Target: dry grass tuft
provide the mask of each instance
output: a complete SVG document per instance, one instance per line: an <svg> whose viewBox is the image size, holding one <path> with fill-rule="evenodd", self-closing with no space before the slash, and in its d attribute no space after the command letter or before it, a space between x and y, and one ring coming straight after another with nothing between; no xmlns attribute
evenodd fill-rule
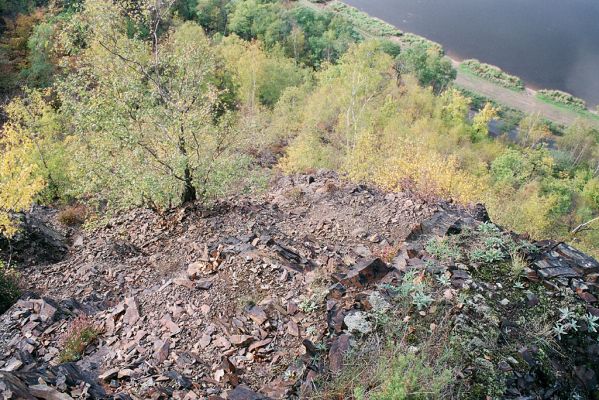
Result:
<svg viewBox="0 0 599 400"><path fill-rule="evenodd" d="M86 207L80 204L69 206L62 210L58 215L58 220L62 225L71 227L76 226L82 225L85 221L87 216L87 211Z"/></svg>

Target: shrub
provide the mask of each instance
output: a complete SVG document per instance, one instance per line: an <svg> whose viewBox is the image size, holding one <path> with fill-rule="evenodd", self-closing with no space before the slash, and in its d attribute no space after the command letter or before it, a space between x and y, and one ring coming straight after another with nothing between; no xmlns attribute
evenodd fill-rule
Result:
<svg viewBox="0 0 599 400"><path fill-rule="evenodd" d="M403 44L410 47L417 46L424 46L427 48L435 50L439 53L444 54L443 48L440 44L430 40L418 35L411 33L407 32L402 35L401 40Z"/></svg>
<svg viewBox="0 0 599 400"><path fill-rule="evenodd" d="M337 1L333 1L329 7L336 12L348 20L354 25L360 29L374 36L400 36L402 32L390 24L379 19L371 16L353 7Z"/></svg>
<svg viewBox="0 0 599 400"><path fill-rule="evenodd" d="M9 308L18 300L20 293L18 282L18 273L13 269L8 267L0 260L0 314L4 313Z"/></svg>
<svg viewBox="0 0 599 400"><path fill-rule="evenodd" d="M404 74L411 74L415 76L421 85L425 87L432 86L434 91L438 93L445 89L456 77L457 73L453 67L450 60L443 56L442 52L435 48L430 47L425 44L419 43L411 46L397 56L395 68L400 76Z"/></svg>
<svg viewBox="0 0 599 400"><path fill-rule="evenodd" d="M408 344L406 327L398 325L397 320L392 318L382 325L383 333L372 335L346 354L342 370L325 382L316 391L305 397L316 400L329 399L374 399L378 400L397 399L442 399L452 381L453 371L449 368L450 350L437 344L443 338L433 335L419 344L419 351L415 352L413 347Z"/></svg>
<svg viewBox="0 0 599 400"><path fill-rule="evenodd" d="M587 108L586 102L579 98L575 97L569 93L558 90L548 90L544 89L537 92L537 97L544 100L583 110Z"/></svg>
<svg viewBox="0 0 599 400"><path fill-rule="evenodd" d="M525 88L523 81L518 77L508 74L497 67L489 64L483 63L475 59L467 59L460 64L461 68L474 74L482 78L490 81L504 87L521 91Z"/></svg>
<svg viewBox="0 0 599 400"><path fill-rule="evenodd" d="M69 226L75 226L83 224L85 222L87 211L84 205L74 205L73 206L69 206L62 210L58 215L58 220L62 225Z"/></svg>
<svg viewBox="0 0 599 400"><path fill-rule="evenodd" d="M66 331L61 338L60 342L62 349L59 355L59 359L61 363L75 361L79 360L88 346L96 340L100 332L98 328L92 322L89 317L82 315L73 320Z"/></svg>

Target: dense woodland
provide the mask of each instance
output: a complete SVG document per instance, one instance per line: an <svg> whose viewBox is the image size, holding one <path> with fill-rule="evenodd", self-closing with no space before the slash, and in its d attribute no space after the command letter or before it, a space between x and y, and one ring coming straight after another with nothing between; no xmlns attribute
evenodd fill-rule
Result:
<svg viewBox="0 0 599 400"><path fill-rule="evenodd" d="M27 210L33 203L58 204L85 203L99 215L142 205L160 210L196 200L207 202L224 195L261 190L275 169L289 173L323 168L339 170L353 180L374 183L390 190L412 190L465 203L485 202L494 222L533 237L564 239L598 256L599 247L599 191L599 130L580 122L556 131L536 115L518 118L518 137L489 137L488 122L502 114L493 104L477 104L451 85L456 73L438 48L422 42L402 48L392 40L368 37L339 15L307 3L273 0L180 0L176 1L112 0L1 1L0 5L2 36L0 40L0 90L5 104L0 142L0 232L9 237L16 229L10 213Z"/></svg>

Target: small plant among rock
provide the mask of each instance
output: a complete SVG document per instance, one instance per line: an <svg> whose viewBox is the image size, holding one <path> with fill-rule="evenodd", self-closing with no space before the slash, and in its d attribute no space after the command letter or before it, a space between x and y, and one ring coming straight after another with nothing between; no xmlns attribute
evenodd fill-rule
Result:
<svg viewBox="0 0 599 400"><path fill-rule="evenodd" d="M445 287L450 286L451 282L450 278L445 274L440 274L436 279L437 281L440 285Z"/></svg>
<svg viewBox="0 0 599 400"><path fill-rule="evenodd" d="M589 332L596 333L599 331L599 317L598 317L590 313L585 316L585 319L587 324L587 328Z"/></svg>
<svg viewBox="0 0 599 400"><path fill-rule="evenodd" d="M424 309L428 308L433 301L433 298L429 295L421 291L417 291L412 293L412 304L414 304L417 308L420 311Z"/></svg>
<svg viewBox="0 0 599 400"><path fill-rule="evenodd" d="M60 342L62 349L59 355L59 359L61 363L75 361L79 360L88 346L96 340L100 332L98 328L92 322L89 317L82 315L73 320L70 324L67 330L63 335Z"/></svg>
<svg viewBox="0 0 599 400"><path fill-rule="evenodd" d="M511 275L516 279L522 276L526 267L527 267L527 263L524 257L518 253L517 252L513 252L510 257L511 259Z"/></svg>
<svg viewBox="0 0 599 400"><path fill-rule="evenodd" d="M440 260L459 259L461 255L459 250L457 247L453 246L445 239L441 240L435 238L428 241L425 247L426 251L434 257Z"/></svg>
<svg viewBox="0 0 599 400"><path fill-rule="evenodd" d="M471 251L469 255L470 260L474 262L483 262L488 264L502 260L504 256L503 252L497 248L492 248L482 249L478 248Z"/></svg>
<svg viewBox="0 0 599 400"><path fill-rule="evenodd" d="M559 308L560 316L559 320L554 324L553 331L558 340L561 340L562 336L569 334L571 332L578 332L580 327L579 324L579 320L586 322L587 331L590 333L597 333L599 326L598 322L599 318L591 314L586 315L579 319L575 312L566 307L562 308Z"/></svg>
<svg viewBox="0 0 599 400"><path fill-rule="evenodd" d="M524 283L520 281L517 281L515 282L513 287L516 289L525 289L525 287Z"/></svg>
<svg viewBox="0 0 599 400"><path fill-rule="evenodd" d="M303 198L305 194L300 187L294 187L290 189L284 194L288 197L288 198L294 201L298 201L302 199Z"/></svg>
<svg viewBox="0 0 599 400"><path fill-rule="evenodd" d="M4 313L9 308L17 301L20 295L20 291L18 283L19 277L17 272L13 269L7 266L0 260L0 314Z"/></svg>
<svg viewBox="0 0 599 400"><path fill-rule="evenodd" d="M311 313L315 312L318 308L318 304L312 299L303 299L298 306L299 309L303 312L308 314Z"/></svg>
<svg viewBox="0 0 599 400"><path fill-rule="evenodd" d="M479 232L483 233L484 234L496 234L500 232L499 228L494 224L489 222L484 222L486 223L481 223L478 227Z"/></svg>
<svg viewBox="0 0 599 400"><path fill-rule="evenodd" d="M377 256L387 263L391 263L398 252L398 248L396 246L386 245L381 248L377 251L374 252L376 256Z"/></svg>
<svg viewBox="0 0 599 400"><path fill-rule="evenodd" d="M62 225L69 226L77 226L81 225L85 222L87 214L86 208L82 205L73 205L67 207L61 211L58 215L58 220Z"/></svg>

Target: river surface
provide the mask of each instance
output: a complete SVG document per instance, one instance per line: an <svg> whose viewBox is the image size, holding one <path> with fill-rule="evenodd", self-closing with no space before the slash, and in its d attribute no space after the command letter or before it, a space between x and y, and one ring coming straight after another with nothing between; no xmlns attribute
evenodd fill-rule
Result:
<svg viewBox="0 0 599 400"><path fill-rule="evenodd" d="M343 0L344 2L394 25L402 30L415 33L440 43L449 55L457 59L476 58L484 62L499 66L507 72L521 77L530 87L558 89L566 91L586 100L590 107L599 104L599 0Z"/></svg>

